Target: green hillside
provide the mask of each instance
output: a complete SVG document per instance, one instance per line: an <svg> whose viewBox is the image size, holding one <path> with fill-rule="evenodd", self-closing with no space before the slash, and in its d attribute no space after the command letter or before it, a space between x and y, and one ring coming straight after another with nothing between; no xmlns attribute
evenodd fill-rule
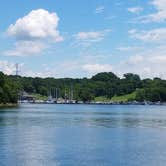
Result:
<svg viewBox="0 0 166 166"><path fill-rule="evenodd" d="M123 102L132 101L136 99L136 91L134 92L126 95L116 96L116 95L111 98L111 101L116 102Z"/></svg>

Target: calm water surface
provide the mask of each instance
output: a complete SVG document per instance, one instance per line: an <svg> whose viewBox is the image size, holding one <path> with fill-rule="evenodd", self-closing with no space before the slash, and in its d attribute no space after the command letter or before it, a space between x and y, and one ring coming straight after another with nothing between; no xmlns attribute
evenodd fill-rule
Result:
<svg viewBox="0 0 166 166"><path fill-rule="evenodd" d="M166 166L166 106L123 106L93 105L35 105L25 104L18 108L10 109L0 109L0 166L157 166Z"/></svg>

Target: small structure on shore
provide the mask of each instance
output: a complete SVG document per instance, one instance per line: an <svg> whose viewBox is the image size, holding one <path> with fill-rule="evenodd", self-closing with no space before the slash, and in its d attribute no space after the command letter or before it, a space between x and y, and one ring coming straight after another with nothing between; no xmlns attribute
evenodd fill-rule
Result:
<svg viewBox="0 0 166 166"><path fill-rule="evenodd" d="M24 91L20 98L20 102L23 103L31 103L35 102L35 100L34 96L30 95L25 92Z"/></svg>

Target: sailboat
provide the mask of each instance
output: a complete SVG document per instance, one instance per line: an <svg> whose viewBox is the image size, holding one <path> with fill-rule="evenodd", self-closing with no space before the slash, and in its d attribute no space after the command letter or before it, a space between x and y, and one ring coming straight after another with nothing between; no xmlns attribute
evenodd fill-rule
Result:
<svg viewBox="0 0 166 166"><path fill-rule="evenodd" d="M53 98L51 94L51 92L48 97L48 101L47 99L46 102L48 104L53 104L54 102Z"/></svg>

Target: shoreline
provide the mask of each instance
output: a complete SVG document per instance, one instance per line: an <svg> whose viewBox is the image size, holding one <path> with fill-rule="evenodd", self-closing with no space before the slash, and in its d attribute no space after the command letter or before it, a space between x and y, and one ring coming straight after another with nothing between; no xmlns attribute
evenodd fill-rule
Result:
<svg viewBox="0 0 166 166"><path fill-rule="evenodd" d="M0 110L2 108L11 108L18 107L20 105L17 103L10 103L2 104L1 102L0 106Z"/></svg>
<svg viewBox="0 0 166 166"><path fill-rule="evenodd" d="M166 102L84 102L86 103L82 102L73 103L71 102L57 102L59 103L54 102L50 103L44 102L19 102L19 104L43 104L47 105L51 104L54 105L52 104L57 105L64 105L62 104L69 105L147 105L166 106Z"/></svg>

